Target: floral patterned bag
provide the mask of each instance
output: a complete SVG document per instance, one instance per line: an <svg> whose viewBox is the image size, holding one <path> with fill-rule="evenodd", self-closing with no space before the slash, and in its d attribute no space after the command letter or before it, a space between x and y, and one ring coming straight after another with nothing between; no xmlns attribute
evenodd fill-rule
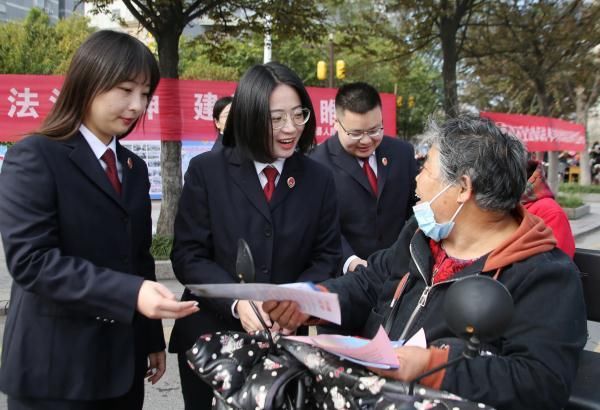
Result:
<svg viewBox="0 0 600 410"><path fill-rule="evenodd" d="M213 387L216 399L212 409L242 409L246 410L279 409L361 409L384 409L388 410L413 408L434 409L489 409L488 406L463 400L456 395L419 386L415 390L415 396L408 396L408 384L375 375L364 367L342 359L313 346L280 337L275 337L275 346L271 345L265 333L254 335L230 331L201 336L187 354L189 365L200 378Z"/></svg>
<svg viewBox="0 0 600 410"><path fill-rule="evenodd" d="M308 388L308 395L319 409L376 409L383 409L387 410L404 409L491 409L484 404L470 402L448 392L436 390L417 385L413 396L408 395L409 384L379 376L371 372L363 366L343 359L313 346L281 337L278 342L285 350L291 353L301 362L310 369L314 382Z"/></svg>
<svg viewBox="0 0 600 410"><path fill-rule="evenodd" d="M187 351L188 364L201 379L212 386L215 394L213 409L246 409L250 410L263 409L284 409L295 410L316 408L306 395L307 387L312 384L312 378L307 368L295 359L295 357L279 346L272 346L265 332L254 335L241 332L229 331L201 336L191 349Z"/></svg>

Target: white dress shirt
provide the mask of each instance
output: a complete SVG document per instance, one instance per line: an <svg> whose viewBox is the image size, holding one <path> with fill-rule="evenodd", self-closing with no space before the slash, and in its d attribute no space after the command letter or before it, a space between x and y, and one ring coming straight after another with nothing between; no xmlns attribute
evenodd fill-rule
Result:
<svg viewBox="0 0 600 410"><path fill-rule="evenodd" d="M83 136L94 153L100 164L106 172L107 165L101 158L104 154L107 148L111 149L115 155L117 171L118 175L120 181L122 181L122 168L121 163L117 160L116 153L116 139L113 137L108 145L105 145L100 139L95 136L96 135L81 123L79 130Z"/></svg>

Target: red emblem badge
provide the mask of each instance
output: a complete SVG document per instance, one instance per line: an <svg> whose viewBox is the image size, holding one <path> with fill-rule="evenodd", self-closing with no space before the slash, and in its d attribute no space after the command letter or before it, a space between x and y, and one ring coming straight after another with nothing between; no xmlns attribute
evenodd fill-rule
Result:
<svg viewBox="0 0 600 410"><path fill-rule="evenodd" d="M287 179L287 183L289 188L293 188L295 185L295 179L292 177L290 177Z"/></svg>

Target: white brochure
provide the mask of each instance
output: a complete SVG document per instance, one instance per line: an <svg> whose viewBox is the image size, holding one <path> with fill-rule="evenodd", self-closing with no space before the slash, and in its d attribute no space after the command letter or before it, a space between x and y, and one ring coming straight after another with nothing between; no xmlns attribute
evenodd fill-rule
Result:
<svg viewBox="0 0 600 410"><path fill-rule="evenodd" d="M269 300L284 301L289 300L297 302L301 312L323 319L336 324L341 324L341 316L338 295L334 293L330 293L321 291L310 282L277 285L261 283L235 284L190 284L185 286L194 294L199 297L214 298L230 298L235 299L265 301Z"/></svg>

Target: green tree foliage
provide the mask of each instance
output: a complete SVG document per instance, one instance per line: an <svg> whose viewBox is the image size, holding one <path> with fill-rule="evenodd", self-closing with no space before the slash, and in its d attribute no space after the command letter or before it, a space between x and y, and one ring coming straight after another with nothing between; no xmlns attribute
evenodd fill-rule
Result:
<svg viewBox="0 0 600 410"><path fill-rule="evenodd" d="M566 116L574 111L578 103L574 91L569 95L565 90L576 88L583 89L588 80L596 81L597 65L591 63L590 56L600 37L598 21L600 17L600 3L581 0L526 0L528 1L498 2L489 8L488 24L477 28L468 47L474 76L491 93L488 97L491 102L487 105L480 95L477 100L482 107L495 106L519 112L550 116ZM558 187L558 152L549 152L548 183L556 193ZM471 88L476 90L480 87L476 85Z"/></svg>
<svg viewBox="0 0 600 410"><path fill-rule="evenodd" d="M89 26L86 18L79 16L74 16L61 20L55 25L51 25L49 16L40 9L34 8L29 13L25 20L0 24L0 72L6 74L64 74L73 53L92 30Z"/></svg>
<svg viewBox="0 0 600 410"><path fill-rule="evenodd" d="M89 24L89 20L84 16L73 15L64 19L60 19L54 27L57 39L57 56L59 63L54 71L55 74L63 74L67 71L72 55L83 42L94 30Z"/></svg>
<svg viewBox="0 0 600 410"><path fill-rule="evenodd" d="M337 0L331 0L321 4L323 14L329 16L316 39L308 39L297 36L273 36L272 58L289 66L298 73L306 85L326 87L329 82L316 79L316 65L319 60L329 61L330 46L329 33L333 34L334 60L343 59L346 63L346 80L335 80L334 87L348 82L363 81L368 82L382 92L393 93L404 96L405 102L397 114L399 135L406 138L422 131L423 125L431 114L440 109L443 89L439 69L424 53L405 53L403 57L398 57L404 46L389 37L397 31L397 21L394 16L384 12L380 2L353 0L351 5ZM262 62L263 44L263 33L244 32L233 34L226 34L213 31L202 38L186 42L182 47L180 68L187 78L210 79L237 79L228 77L231 69L236 70L238 78L251 65ZM414 97L415 106L409 109L406 104L409 95Z"/></svg>
<svg viewBox="0 0 600 410"><path fill-rule="evenodd" d="M569 95L566 87L574 89L576 84L586 84L586 88L591 87L598 66L591 51L600 37L600 27L597 22L600 17L600 4L576 0L530 0L511 3L500 2L490 9L489 24L475 29L473 39L468 45L469 65L467 95L481 109L558 117L567 117L575 111L575 98Z"/></svg>
<svg viewBox="0 0 600 410"><path fill-rule="evenodd" d="M190 40L182 37L180 44L180 53L179 68L180 78L185 79L224 81L238 81L240 74L238 68L224 65L210 60L207 46L200 41L196 40Z"/></svg>
<svg viewBox="0 0 600 410"><path fill-rule="evenodd" d="M399 30L395 37L397 41L405 44L407 52L432 51L442 62L443 95L444 95L443 105L446 115L452 117L457 115L459 111L457 69L460 61L464 56L464 45L468 38L470 30L474 25L485 24L485 8L494 2L482 0L390 0L385 3L385 7L388 12L395 12L399 18Z"/></svg>
<svg viewBox="0 0 600 410"><path fill-rule="evenodd" d="M214 80L225 79L236 81L251 65L263 63L263 47L264 35L259 33L243 33L236 36L224 36L218 47L205 43L202 38L184 42L182 46L181 61L180 66L187 78L208 79ZM275 35L273 39L272 61L278 61L294 69L307 85L322 86L315 78L315 65L321 54L321 50L317 45L309 43L298 37L280 39Z"/></svg>
<svg viewBox="0 0 600 410"><path fill-rule="evenodd" d="M380 92L396 93L402 103L397 108L397 132L400 137L408 139L422 131L427 119L442 107L443 95L443 85L439 68L434 59L422 50L412 49L401 29L405 18L395 7L395 3L388 0L368 1L360 0L343 1L335 0L330 2L331 27L335 34L334 40L336 53L336 57L346 60L346 81L364 81L374 85ZM415 104L408 107L409 96Z"/></svg>
<svg viewBox="0 0 600 410"><path fill-rule="evenodd" d="M431 62L423 58L417 56L413 56L406 76L401 78L398 83L398 96L401 96L402 105L397 108L397 134L404 139L409 139L414 136L423 132L424 127L430 117L441 111L442 107L443 91L443 83L439 72ZM414 106L410 107L408 102L411 95L414 100Z"/></svg>

